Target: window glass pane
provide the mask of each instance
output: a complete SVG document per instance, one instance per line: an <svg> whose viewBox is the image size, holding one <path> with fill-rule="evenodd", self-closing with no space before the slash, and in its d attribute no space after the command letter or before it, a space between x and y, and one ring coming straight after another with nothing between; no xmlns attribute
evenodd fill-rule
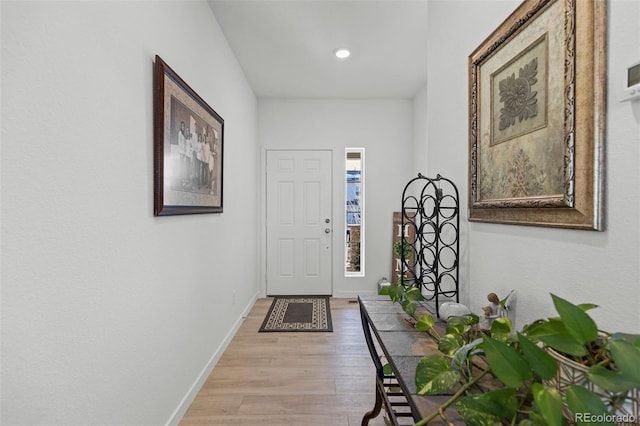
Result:
<svg viewBox="0 0 640 426"><path fill-rule="evenodd" d="M346 225L345 234L345 276L364 276L364 174L363 165L364 149L362 148L346 149L345 198L346 202L345 209L345 221Z"/></svg>

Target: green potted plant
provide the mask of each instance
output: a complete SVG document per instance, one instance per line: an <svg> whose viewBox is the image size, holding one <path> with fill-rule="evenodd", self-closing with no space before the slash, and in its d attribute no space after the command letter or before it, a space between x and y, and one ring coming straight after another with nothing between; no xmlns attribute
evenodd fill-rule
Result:
<svg viewBox="0 0 640 426"><path fill-rule="evenodd" d="M439 353L426 355L418 364L415 380L418 392L425 395L450 393L451 397L435 413L416 424L425 425L438 418L447 421L447 408L454 407L467 425L492 425L507 424L534 425L554 425L590 423L610 424L637 419L621 410L633 410L633 405L638 403L637 390L640 386L640 372L636 371L640 365L640 337L599 332L586 311L595 305L575 305L552 294L553 303L560 317L536 321L519 332L514 332L509 318L498 318L493 323L489 334L480 333L477 328L478 318L475 314L448 318L443 336L436 332L436 319L427 314L414 319L416 328L431 334L438 342ZM381 292L389 295L394 302L402 302L403 309L413 317L416 311L416 303L423 298L418 288L395 283ZM568 349L576 358L580 353L587 372L583 381L569 384L557 380L566 371L557 357ZM606 390L610 403L602 400L595 388ZM498 381L484 387L478 386L493 380ZM585 351L579 350L578 345L585 345Z"/></svg>
<svg viewBox="0 0 640 426"><path fill-rule="evenodd" d="M596 307L592 304L575 305L552 294L553 302L559 317L538 320L525 327L523 331L534 341L541 342L546 347L547 351L557 362L559 367L556 375L544 383L557 387L563 398L565 415L572 419L594 415L617 424L640 422L640 395L638 391L640 387L640 336L620 333L612 333L600 330L587 311Z"/></svg>

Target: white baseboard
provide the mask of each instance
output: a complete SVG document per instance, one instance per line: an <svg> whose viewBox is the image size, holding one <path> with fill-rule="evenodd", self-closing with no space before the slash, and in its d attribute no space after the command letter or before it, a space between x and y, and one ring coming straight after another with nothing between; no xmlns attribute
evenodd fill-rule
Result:
<svg viewBox="0 0 640 426"><path fill-rule="evenodd" d="M227 334L219 346L201 372L166 424L168 426L177 426L185 414L214 368L231 342L237 332L257 300L260 293L256 292L247 306L243 311L241 315Z"/></svg>
<svg viewBox="0 0 640 426"><path fill-rule="evenodd" d="M378 295L376 288L372 290L368 291L346 291L334 292L333 297L336 298L347 298L352 299L350 298L357 299L358 295L367 296Z"/></svg>

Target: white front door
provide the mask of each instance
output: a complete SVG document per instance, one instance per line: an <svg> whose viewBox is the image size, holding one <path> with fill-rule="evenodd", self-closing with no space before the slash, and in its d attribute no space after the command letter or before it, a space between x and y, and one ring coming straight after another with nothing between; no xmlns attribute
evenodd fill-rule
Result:
<svg viewBox="0 0 640 426"><path fill-rule="evenodd" d="M332 155L330 151L274 151L266 151L266 178L267 182L266 193L266 261L267 295L332 295L331 270L332 248L332 230L331 163Z"/></svg>

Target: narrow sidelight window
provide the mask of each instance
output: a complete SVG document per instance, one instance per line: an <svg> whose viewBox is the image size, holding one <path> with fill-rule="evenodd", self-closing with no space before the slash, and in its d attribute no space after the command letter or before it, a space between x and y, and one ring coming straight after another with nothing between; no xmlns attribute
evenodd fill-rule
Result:
<svg viewBox="0 0 640 426"><path fill-rule="evenodd" d="M352 276L362 277L365 275L364 270L365 251L364 238L364 211L364 148L347 148L345 151L345 201L345 268L345 276L349 277Z"/></svg>

